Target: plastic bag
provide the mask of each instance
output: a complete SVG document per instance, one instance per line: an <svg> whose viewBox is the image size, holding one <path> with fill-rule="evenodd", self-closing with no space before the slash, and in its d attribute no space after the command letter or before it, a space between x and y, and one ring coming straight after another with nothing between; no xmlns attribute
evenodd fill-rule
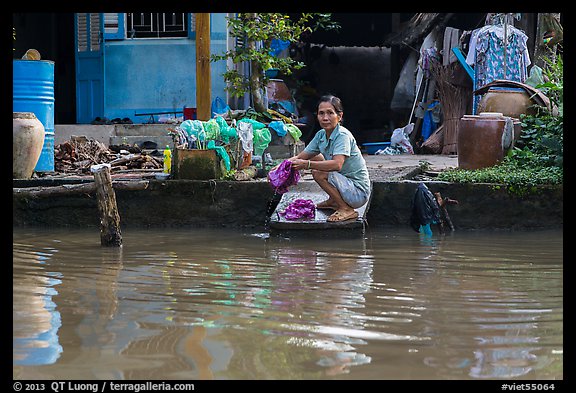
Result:
<svg viewBox="0 0 576 393"><path fill-rule="evenodd" d="M218 123L215 119L209 119L208 121L204 122L203 123L204 129L206 132L206 138L210 140L216 140L220 139L220 127Z"/></svg>
<svg viewBox="0 0 576 393"><path fill-rule="evenodd" d="M286 124L285 126L287 130L287 132L291 135L295 142L297 142L299 141L302 134L301 130L296 126L293 124Z"/></svg>
<svg viewBox="0 0 576 393"><path fill-rule="evenodd" d="M538 66L537 65L533 65L530 71L530 75L529 76L525 81L524 83L530 86L535 87L545 83L544 81L542 69Z"/></svg>
<svg viewBox="0 0 576 393"><path fill-rule="evenodd" d="M439 121L440 104L439 101L434 101L428 106L424 115L421 132L422 138L425 142L433 132L437 129Z"/></svg>
<svg viewBox="0 0 576 393"><path fill-rule="evenodd" d="M268 174L268 181L274 189L276 193L283 194L287 192L289 187L297 184L300 179L300 172L292 168L292 163L288 160L284 160L278 167L272 170Z"/></svg>
<svg viewBox="0 0 576 393"><path fill-rule="evenodd" d="M391 100L390 107L393 111L399 111L412 108L414 100L416 96L416 88L414 75L417 69L417 64L419 57L419 52L411 51L401 70L399 78L394 89L393 95Z"/></svg>
<svg viewBox="0 0 576 393"><path fill-rule="evenodd" d="M201 144L205 142L206 138L206 133L204 129L204 126L202 122L198 120L187 120L182 122L179 127L186 133L189 139L196 141L197 145L196 147L201 148ZM189 145L189 149L195 147Z"/></svg>
<svg viewBox="0 0 576 393"><path fill-rule="evenodd" d="M257 129L253 131L253 137L254 153L260 157L264 151L268 146L271 141L271 134L268 128L260 128L262 129Z"/></svg>
<svg viewBox="0 0 576 393"><path fill-rule="evenodd" d="M221 97L217 96L212 102L211 106L212 116L213 117L220 115L222 116L226 114L229 110L230 112L230 108L224 101Z"/></svg>
<svg viewBox="0 0 576 393"><path fill-rule="evenodd" d="M440 208L434 196L424 183L419 183L411 205L411 209L410 226L417 232L422 232L427 234L431 234L430 229L430 224L438 224L440 221Z"/></svg>
<svg viewBox="0 0 576 393"><path fill-rule="evenodd" d="M230 171L231 166L230 162L230 158L226 150L223 146L216 146L216 142L214 140L210 140L207 144L207 149L211 149L215 150L218 156L224 161L225 165L227 171Z"/></svg>
<svg viewBox="0 0 576 393"><path fill-rule="evenodd" d="M269 128L273 129L279 137L283 137L287 134L287 130L285 125L283 121L273 121L269 123Z"/></svg>
<svg viewBox="0 0 576 393"><path fill-rule="evenodd" d="M267 126L263 123L262 123L250 118L243 118L238 121L238 124L243 122L251 124L254 130L266 127Z"/></svg>
<svg viewBox="0 0 576 393"><path fill-rule="evenodd" d="M394 130L391 139L391 147L395 147L398 146L405 150L406 153L414 154L413 148L408 137L409 134L413 131L414 127L414 123L409 123L408 125L402 128L398 128Z"/></svg>
<svg viewBox="0 0 576 393"><path fill-rule="evenodd" d="M273 56L278 57L279 54L287 48L289 47L291 42L289 40L273 39L271 41L269 54Z"/></svg>
<svg viewBox="0 0 576 393"><path fill-rule="evenodd" d="M237 124L237 130L238 136L241 142L243 150L247 153L252 153L253 149L253 128L250 122L239 121Z"/></svg>
<svg viewBox="0 0 576 393"><path fill-rule="evenodd" d="M227 122L226 121L222 116L218 116L214 118L216 119L214 120L218 123L220 130L220 137L223 142L228 143L229 143L231 138L238 138L238 136L235 128L233 127L228 126Z"/></svg>

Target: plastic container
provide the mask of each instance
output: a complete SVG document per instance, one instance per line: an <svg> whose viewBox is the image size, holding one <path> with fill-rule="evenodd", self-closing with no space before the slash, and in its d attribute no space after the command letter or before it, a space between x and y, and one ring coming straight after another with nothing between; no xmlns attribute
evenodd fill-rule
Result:
<svg viewBox="0 0 576 393"><path fill-rule="evenodd" d="M370 155L374 155L378 150L385 149L385 148L390 146L390 142L373 142L371 143L365 143L362 145L366 154Z"/></svg>
<svg viewBox="0 0 576 393"><path fill-rule="evenodd" d="M189 107L185 106L183 109L183 114L184 120L197 120L197 108L193 107Z"/></svg>
<svg viewBox="0 0 576 393"><path fill-rule="evenodd" d="M13 112L32 112L44 127L45 134L42 151L34 170L38 172L47 172L54 171L54 107L55 103L54 94L54 62L45 60L15 60L13 62Z"/></svg>
<svg viewBox="0 0 576 393"><path fill-rule="evenodd" d="M163 173L168 174L172 173L171 172L171 160L172 154L170 149L168 145L167 144L163 154Z"/></svg>

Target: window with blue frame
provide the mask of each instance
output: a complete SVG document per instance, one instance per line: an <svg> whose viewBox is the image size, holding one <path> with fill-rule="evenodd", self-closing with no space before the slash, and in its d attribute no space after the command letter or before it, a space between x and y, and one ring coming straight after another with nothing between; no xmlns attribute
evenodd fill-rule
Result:
<svg viewBox="0 0 576 393"><path fill-rule="evenodd" d="M140 39L145 38L192 38L195 31L195 18L193 13L104 13L105 35L106 40Z"/></svg>

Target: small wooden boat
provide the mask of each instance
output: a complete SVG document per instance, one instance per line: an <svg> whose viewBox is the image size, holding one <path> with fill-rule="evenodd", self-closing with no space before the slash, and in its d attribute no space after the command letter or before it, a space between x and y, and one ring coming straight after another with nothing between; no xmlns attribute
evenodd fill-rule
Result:
<svg viewBox="0 0 576 393"><path fill-rule="evenodd" d="M312 230L324 231L329 230L343 230L364 233L366 222L366 216L371 200L371 193L366 204L359 208L355 209L358 213L357 218L344 221L334 222L327 221L327 218L335 211L330 209L316 209L314 218L301 218L294 220L287 219L280 214L293 202L298 199L308 199L313 201L315 205L325 200L329 197L314 180L304 180L293 186L287 193L283 194L278 204L275 209L271 214L269 223L270 231L277 233L301 231L307 233Z"/></svg>

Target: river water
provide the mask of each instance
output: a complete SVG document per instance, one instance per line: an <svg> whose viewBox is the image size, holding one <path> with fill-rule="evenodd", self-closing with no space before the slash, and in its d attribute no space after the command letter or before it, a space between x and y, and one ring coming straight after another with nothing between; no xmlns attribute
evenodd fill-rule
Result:
<svg viewBox="0 0 576 393"><path fill-rule="evenodd" d="M343 238L339 236L271 237L257 231L222 229L124 229L122 248L101 247L99 229L80 230L13 228L13 378L18 379L154 380L356 379L407 380L563 379L563 231L457 231L450 235L429 237L406 229L369 229L364 236Z"/></svg>

